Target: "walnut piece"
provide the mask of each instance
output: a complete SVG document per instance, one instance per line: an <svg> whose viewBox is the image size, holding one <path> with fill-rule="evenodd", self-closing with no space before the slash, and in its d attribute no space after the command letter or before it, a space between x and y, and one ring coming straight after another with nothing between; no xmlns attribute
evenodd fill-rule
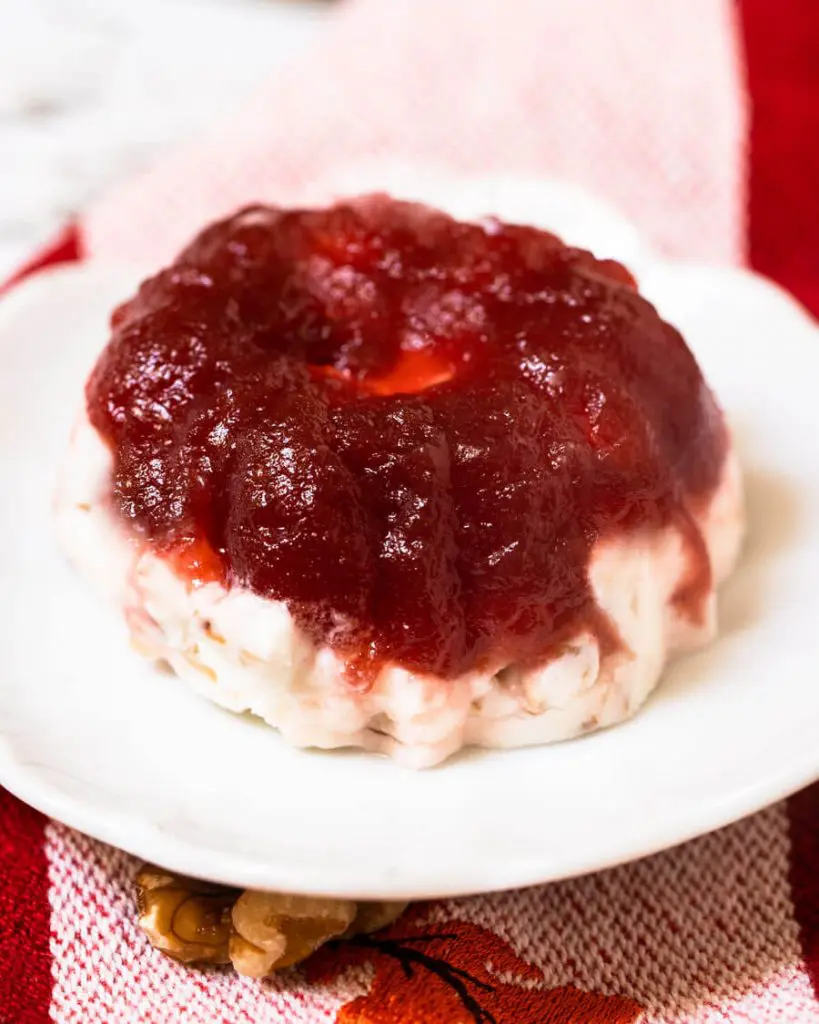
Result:
<svg viewBox="0 0 819 1024"><path fill-rule="evenodd" d="M341 938L351 938L357 935L366 934L378 931L388 926L400 917L408 905L406 902L387 902L375 901L373 902L359 902L356 917Z"/></svg>
<svg viewBox="0 0 819 1024"><path fill-rule="evenodd" d="M257 979L302 961L328 940L338 938L346 939L379 930L394 921L405 909L406 903L368 902L299 896L249 890L245 891L204 883L146 866L137 875L138 923L153 946L173 958L186 963L223 964L231 962L238 973Z"/></svg>
<svg viewBox="0 0 819 1024"><path fill-rule="evenodd" d="M328 899L271 893L247 890L237 899L232 911L233 932L229 946L230 957L238 973L254 977L262 977L274 970L290 966L304 959L325 942L344 933L356 918L357 908L353 901Z"/></svg>
<svg viewBox="0 0 819 1024"><path fill-rule="evenodd" d="M230 912L239 890L212 885L147 867L141 870L137 876L138 925L147 935L152 945L173 958L186 963L204 963L221 964L229 962L229 941L231 930Z"/></svg>

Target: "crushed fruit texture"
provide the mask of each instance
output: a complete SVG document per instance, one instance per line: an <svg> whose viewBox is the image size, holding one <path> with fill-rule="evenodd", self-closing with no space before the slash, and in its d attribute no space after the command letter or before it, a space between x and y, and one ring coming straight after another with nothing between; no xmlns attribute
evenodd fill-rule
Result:
<svg viewBox="0 0 819 1024"><path fill-rule="evenodd" d="M697 618L711 579L707 555L692 516L718 485L728 441L723 418L685 342L640 294L628 272L537 229L498 222L460 223L439 211L377 195L314 211L252 206L204 230L171 266L150 279L112 316L112 335L86 386L89 417L113 453L111 501L130 529L197 583L216 579L283 602L315 642L335 648L347 664L351 685L365 685L385 662L445 678L548 658L582 628L594 632L606 646L618 643L596 605L586 576L591 549L599 537L677 525L690 552L690 572L675 599L683 611Z"/></svg>

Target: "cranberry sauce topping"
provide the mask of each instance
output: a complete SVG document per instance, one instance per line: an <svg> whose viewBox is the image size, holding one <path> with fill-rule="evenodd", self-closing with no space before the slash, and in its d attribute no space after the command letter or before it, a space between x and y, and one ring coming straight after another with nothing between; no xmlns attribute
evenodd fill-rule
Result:
<svg viewBox="0 0 819 1024"><path fill-rule="evenodd" d="M131 529L197 581L217 578L287 602L297 621L319 643L332 644L365 679L384 661L446 677L546 657L584 626L613 643L588 587L587 568L591 547L600 536L676 523L689 540L692 568L678 603L695 618L710 580L710 567L690 511L717 486L728 440L721 415L682 337L641 297L624 267L569 247L543 231L500 223L463 224L427 207L375 195L322 211L252 207L206 229L171 266L151 279L112 316L113 334L87 385L88 415L114 452L112 501Z"/></svg>

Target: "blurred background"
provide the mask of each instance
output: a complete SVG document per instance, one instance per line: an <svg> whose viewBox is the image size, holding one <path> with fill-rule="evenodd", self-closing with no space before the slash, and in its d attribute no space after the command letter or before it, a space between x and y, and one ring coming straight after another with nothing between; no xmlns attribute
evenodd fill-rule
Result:
<svg viewBox="0 0 819 1024"><path fill-rule="evenodd" d="M0 0L0 280L71 215L113 182L148 165L165 148L196 133L207 121L233 110L256 85L315 38L333 5L327 0L108 0Z"/></svg>
<svg viewBox="0 0 819 1024"><path fill-rule="evenodd" d="M815 0L466 0L0 0L0 280L80 210L85 253L155 262L171 256L204 222L251 200L299 202L310 181L342 176L343 168L403 163L417 169L438 166L460 175L562 178L611 202L664 254L721 263L751 262L815 307L819 302L811 225L818 223L819 125L819 2ZM160 159L172 149L181 159Z"/></svg>
<svg viewBox="0 0 819 1024"><path fill-rule="evenodd" d="M0 0L0 280L81 210L85 253L153 263L171 256L206 221L251 200L301 202L311 183L344 177L344 168L394 163L464 175L558 178L591 191L617 207L663 253L733 263L744 258L748 122L742 34L736 11L756 9L757 0L398 0Z"/></svg>

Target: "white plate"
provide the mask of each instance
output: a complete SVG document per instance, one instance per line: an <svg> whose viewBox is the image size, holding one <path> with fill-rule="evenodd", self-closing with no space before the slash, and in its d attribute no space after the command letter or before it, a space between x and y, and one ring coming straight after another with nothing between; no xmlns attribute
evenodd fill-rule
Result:
<svg viewBox="0 0 819 1024"><path fill-rule="evenodd" d="M819 400L819 332L796 304L775 287L748 273L664 264L647 256L615 216L610 222L612 250L605 245L605 212L592 218L598 250L616 257L621 243L639 264L643 286L667 317L682 327L735 424L749 491L750 538L741 566L721 598L723 636L710 649L675 663L655 696L634 721L605 733L553 747L463 756L437 770L417 774L364 754L299 752L285 747L274 732L249 720L232 716L194 696L178 680L148 668L128 650L123 629L62 563L52 538L50 491L87 368L105 337L107 311L131 288L133 273L90 267L49 272L18 289L0 304L3 369L0 379L0 620L6 628L0 655L0 781L20 797L63 822L172 869L238 885L360 897L420 897L513 887L585 872L653 852L751 813L819 777L819 690L815 669L819 578ZM589 236L561 224L574 242Z"/></svg>

